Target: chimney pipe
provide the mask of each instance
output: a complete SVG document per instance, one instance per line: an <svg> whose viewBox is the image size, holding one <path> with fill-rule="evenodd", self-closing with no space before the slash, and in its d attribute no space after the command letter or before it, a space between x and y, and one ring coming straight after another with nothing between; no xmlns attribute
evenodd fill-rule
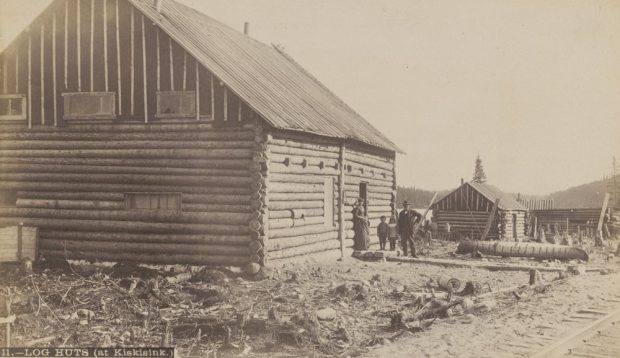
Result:
<svg viewBox="0 0 620 358"><path fill-rule="evenodd" d="M465 184L464 183L464 179L462 177L461 179L461 185Z"/></svg>
<svg viewBox="0 0 620 358"><path fill-rule="evenodd" d="M154 0L154 6L157 12L160 13L161 13L163 2L163 0Z"/></svg>
<svg viewBox="0 0 620 358"><path fill-rule="evenodd" d="M244 22L244 27L243 31L244 35L249 35L249 26L250 26L249 22Z"/></svg>

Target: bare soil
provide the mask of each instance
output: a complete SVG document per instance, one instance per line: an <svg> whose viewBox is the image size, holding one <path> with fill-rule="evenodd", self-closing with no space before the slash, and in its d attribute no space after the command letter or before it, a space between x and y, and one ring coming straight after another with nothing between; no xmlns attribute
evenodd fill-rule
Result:
<svg viewBox="0 0 620 358"><path fill-rule="evenodd" d="M505 349L502 342L538 332L536 326L556 324L559 316L604 295L619 293L617 272L605 275L595 272L558 281L541 292L527 291L518 300L512 291L498 296L488 293L528 283L529 273L520 271L491 271L482 269L380 261L368 262L347 258L341 261L334 254L281 263L269 272L266 279L257 281L231 270L180 266L148 267L125 265L99 266L82 263L69 265L45 263L32 274L26 274L14 266L0 266L0 293L11 298L13 313L18 316L13 326L13 346L27 345L34 339L49 338L46 342L38 345L74 347L142 347L175 346L179 355L185 357L203 357L217 350L217 357L240 356L277 357L318 356L367 356L371 357L412 356L514 356L520 354L518 349ZM436 284L441 275L479 283L484 301L496 303L477 311L469 311L459 304L444 312L403 324L395 324L392 318L400 313L406 317L448 301ZM452 255L456 244L437 242L426 255L467 261L473 258ZM615 258L609 260L608 248L595 250L589 265L617 267ZM544 263L521 259L485 257L481 260L559 266L557 262ZM559 273L543 273L543 280L553 281ZM452 294L449 303L466 298ZM467 295L472 302L480 301L473 295Z"/></svg>

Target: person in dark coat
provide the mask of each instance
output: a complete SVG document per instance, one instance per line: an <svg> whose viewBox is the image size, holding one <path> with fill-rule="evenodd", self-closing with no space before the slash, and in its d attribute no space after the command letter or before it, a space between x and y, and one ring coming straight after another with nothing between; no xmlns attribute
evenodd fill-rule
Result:
<svg viewBox="0 0 620 358"><path fill-rule="evenodd" d="M352 210L355 237L354 238L354 250L367 250L370 244L369 237L369 221L366 215L364 208L364 200L360 197Z"/></svg>
<svg viewBox="0 0 620 358"><path fill-rule="evenodd" d="M400 213L398 219L398 229L400 236L403 249L404 256L407 256L408 252L408 246L410 246L411 252L411 257L417 257L414 242L414 228L415 224L421 220L422 216L418 213L410 209L410 205L407 201L403 201L403 209Z"/></svg>

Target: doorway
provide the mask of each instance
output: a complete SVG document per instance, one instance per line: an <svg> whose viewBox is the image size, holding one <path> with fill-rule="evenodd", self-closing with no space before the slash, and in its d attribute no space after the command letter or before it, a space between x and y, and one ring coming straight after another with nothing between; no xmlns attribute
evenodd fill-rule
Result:
<svg viewBox="0 0 620 358"><path fill-rule="evenodd" d="M516 214L512 214L512 222L513 234L513 238L516 240L514 241L518 241L517 228L517 216Z"/></svg>
<svg viewBox="0 0 620 358"><path fill-rule="evenodd" d="M367 217L368 213L368 183L366 182L360 182L359 187L359 198L363 199L364 201L364 212Z"/></svg>

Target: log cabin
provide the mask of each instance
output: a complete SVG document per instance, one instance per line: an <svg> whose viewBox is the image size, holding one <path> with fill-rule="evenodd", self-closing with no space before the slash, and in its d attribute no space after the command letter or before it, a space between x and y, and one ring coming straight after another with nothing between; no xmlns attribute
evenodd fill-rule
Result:
<svg viewBox="0 0 620 358"><path fill-rule="evenodd" d="M525 238L528 209L522 204L518 202L510 195L503 192L495 186L485 183L472 182L465 183L432 205L433 215L440 231L446 231L448 222L450 226L450 231L453 238L458 239L467 237L471 239L480 239L484 232L495 203L498 198L499 203L492 222L486 239L501 240L521 241Z"/></svg>
<svg viewBox="0 0 620 358"><path fill-rule="evenodd" d="M55 0L0 54L0 226L20 224L38 228L42 257L152 263L239 266L328 251L344 252L353 242L352 205L359 196L365 199L373 234L381 216L391 214L395 197L395 155L399 148L276 46L268 46L174 0Z"/></svg>

